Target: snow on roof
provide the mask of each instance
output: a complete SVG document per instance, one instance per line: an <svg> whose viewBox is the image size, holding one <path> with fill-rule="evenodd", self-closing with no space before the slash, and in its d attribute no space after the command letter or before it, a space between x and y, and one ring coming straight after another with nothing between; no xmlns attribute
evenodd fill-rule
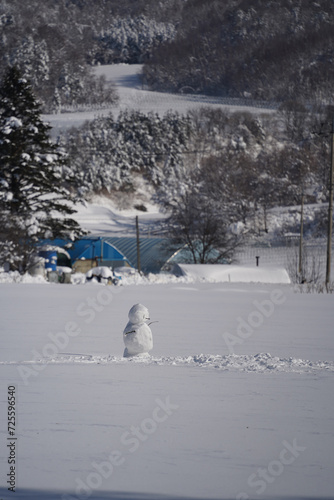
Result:
<svg viewBox="0 0 334 500"><path fill-rule="evenodd" d="M64 247L56 245L46 244L39 247L39 249L40 251L49 252L55 251L53 252L61 253L65 255L69 258L70 258L70 254L68 252Z"/></svg>

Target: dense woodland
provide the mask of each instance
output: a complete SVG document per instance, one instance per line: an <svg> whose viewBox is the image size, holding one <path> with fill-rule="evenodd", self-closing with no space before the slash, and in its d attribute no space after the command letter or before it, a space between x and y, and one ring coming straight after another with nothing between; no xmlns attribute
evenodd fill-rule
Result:
<svg viewBox="0 0 334 500"><path fill-rule="evenodd" d="M86 0L31 0L24 2L17 0L3 0L0 5L0 74L4 74L7 65L15 65L22 71L23 75L31 81L36 94L44 105L44 109L58 111L67 107L80 105L101 106L115 101L117 95L111 90L105 88L103 80L94 78L92 71L92 65L119 62L140 62L149 57L155 47L175 35L175 16L178 9L173 7L180 1L157 2L153 1L135 1L97 0L93 2ZM165 17L172 21L165 22Z"/></svg>
<svg viewBox="0 0 334 500"><path fill-rule="evenodd" d="M146 80L152 87L180 92L206 93L235 96L246 95L258 99L282 101L292 98L311 100L319 99L329 102L332 98L334 71L334 3L330 0L324 0L317 2L310 0L247 0L222 2L218 0L205 1L199 0L188 0L184 5L176 38L169 44L162 45L154 54L152 59L144 69Z"/></svg>
<svg viewBox="0 0 334 500"><path fill-rule="evenodd" d="M112 101L116 96L103 88L103 82L94 80L91 70L93 65L120 62L132 63L145 62L143 78L146 84L155 89L172 91L248 97L279 101L295 98L299 100L331 102L334 73L334 5L332 0L317 2L310 0L230 0L226 1L216 0L127 0L120 2L116 0L32 0L23 3L19 0L2 0L0 7L0 41L1 49L0 72L9 64L18 66L31 81L39 97L49 109L59 109L61 105L89 104L94 105Z"/></svg>
<svg viewBox="0 0 334 500"><path fill-rule="evenodd" d="M334 44L334 5L332 1L292 0L251 1L235 0L205 0L133 1L99 0L92 2L85 0L33 0L23 3L19 0L3 0L0 6L0 37L1 51L0 72L9 64L16 64L31 81L38 95L48 108L58 109L61 105L86 104L95 105L112 101L116 96L94 79L91 70L93 65L121 62L132 63L145 62L144 82L152 88L162 90L234 96L247 96L257 99L284 101L291 98L329 102L332 95Z"/></svg>

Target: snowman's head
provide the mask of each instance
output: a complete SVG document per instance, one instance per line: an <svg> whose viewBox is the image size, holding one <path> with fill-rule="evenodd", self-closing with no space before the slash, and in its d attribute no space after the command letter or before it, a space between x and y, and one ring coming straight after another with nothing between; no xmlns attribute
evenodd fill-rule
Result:
<svg viewBox="0 0 334 500"><path fill-rule="evenodd" d="M149 312L147 308L141 304L135 304L130 310L128 314L129 320L132 324L138 324L143 323L150 319L149 314Z"/></svg>

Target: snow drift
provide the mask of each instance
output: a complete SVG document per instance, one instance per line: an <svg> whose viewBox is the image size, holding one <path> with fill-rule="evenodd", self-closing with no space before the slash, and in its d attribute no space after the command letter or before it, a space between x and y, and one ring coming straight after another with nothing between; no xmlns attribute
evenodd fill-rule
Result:
<svg viewBox="0 0 334 500"><path fill-rule="evenodd" d="M286 269L273 267L264 268L256 267L253 268L249 267L231 265L207 264L202 265L194 264L178 264L181 274L181 275L198 280L213 282L239 282L248 283L252 282L257 283L288 284L290 283L290 279Z"/></svg>

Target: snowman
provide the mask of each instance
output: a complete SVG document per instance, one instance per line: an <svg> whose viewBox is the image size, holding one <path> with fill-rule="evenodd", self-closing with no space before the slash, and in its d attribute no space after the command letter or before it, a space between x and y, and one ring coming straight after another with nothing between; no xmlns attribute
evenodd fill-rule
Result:
<svg viewBox="0 0 334 500"><path fill-rule="evenodd" d="M151 329L146 322L150 319L148 309L141 304L135 304L130 310L128 314L129 320L123 332L123 337L125 348L123 356L125 357L140 356L148 356L148 352L153 348L153 342Z"/></svg>

